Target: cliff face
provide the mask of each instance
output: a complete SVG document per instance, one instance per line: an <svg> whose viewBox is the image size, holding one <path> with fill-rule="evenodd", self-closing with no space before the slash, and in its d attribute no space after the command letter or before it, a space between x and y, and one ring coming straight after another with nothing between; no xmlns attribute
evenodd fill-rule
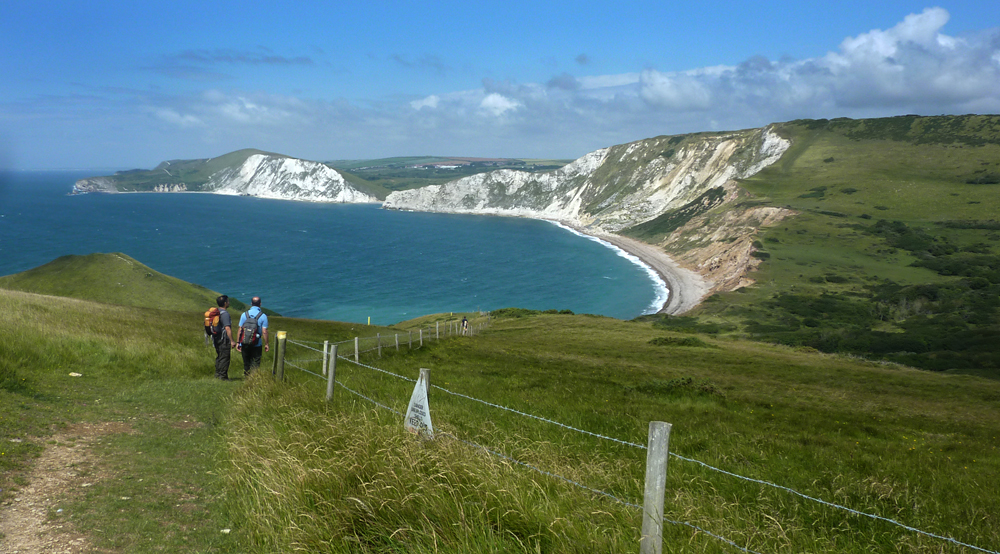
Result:
<svg viewBox="0 0 1000 554"><path fill-rule="evenodd" d="M753 282L746 276L760 261L751 256L757 228L775 223L793 212L775 208L733 209L739 190L736 180L752 176L779 159L791 144L768 127L754 130L653 138L595 151L556 171L542 174L505 170L472 176L441 185L390 193L383 206L388 209L517 216L551 219L586 228L595 233L618 233L645 223L655 226L655 220L673 216L686 222L658 239L645 239L667 252L680 264L701 274L709 291L731 290Z"/></svg>
<svg viewBox="0 0 1000 554"><path fill-rule="evenodd" d="M374 195L360 190L348 183L339 172L321 163L253 150L242 150L211 159L165 161L152 171L132 170L119 172L111 176L82 179L74 184L73 193L78 194L93 192L208 192L220 194L255 196L269 198L321 202L371 203L379 201Z"/></svg>
<svg viewBox="0 0 1000 554"><path fill-rule="evenodd" d="M724 210L720 213L696 217L672 233L658 245L670 254L679 263L698 272L705 280L708 293L730 291L755 283L749 273L761 263L760 259L753 257L753 245L758 229L775 225L784 219L797 214L794 210L771 207L750 207L752 208Z"/></svg>
<svg viewBox="0 0 1000 554"><path fill-rule="evenodd" d="M113 178L109 177L96 177L78 180L74 185L71 194L81 194L97 192L117 192Z"/></svg>
<svg viewBox="0 0 1000 554"><path fill-rule="evenodd" d="M749 177L777 160L790 144L766 128L739 132L654 138L595 151L556 171L542 174L505 170L471 176L441 185L390 193L383 207L390 209L520 216L552 219L582 226L593 226L606 232L616 232L651 219L665 212L682 207L713 188L735 189L735 179Z"/></svg>
<svg viewBox="0 0 1000 554"><path fill-rule="evenodd" d="M219 194L246 195L257 197L306 201L329 202L368 203L379 201L375 197L360 191L350 185L340 173L320 163L284 157L258 154L249 157L241 165L225 169L211 176L205 186L205 190Z"/></svg>

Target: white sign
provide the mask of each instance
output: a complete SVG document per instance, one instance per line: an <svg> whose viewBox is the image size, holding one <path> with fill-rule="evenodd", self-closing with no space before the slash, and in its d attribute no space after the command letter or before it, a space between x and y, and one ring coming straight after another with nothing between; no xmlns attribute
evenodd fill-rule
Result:
<svg viewBox="0 0 1000 554"><path fill-rule="evenodd" d="M406 414L404 424L406 429L413 434L422 435L429 439L433 439L433 428L429 411L429 407L427 399L428 393L428 369L421 368L419 377L412 394Z"/></svg>

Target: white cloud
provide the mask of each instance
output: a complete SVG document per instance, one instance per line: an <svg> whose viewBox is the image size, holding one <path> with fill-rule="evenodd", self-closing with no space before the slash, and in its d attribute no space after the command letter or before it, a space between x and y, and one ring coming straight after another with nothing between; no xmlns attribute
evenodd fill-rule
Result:
<svg viewBox="0 0 1000 554"><path fill-rule="evenodd" d="M480 108L484 111L496 117L498 117L509 111L515 110L523 105L519 102L506 97L498 93L490 93L480 102Z"/></svg>
<svg viewBox="0 0 1000 554"><path fill-rule="evenodd" d="M652 106L665 108L673 110L707 110L713 105L713 93L710 89L711 83L702 82L697 76L685 74L665 74L652 70L642 72L639 83L641 97Z"/></svg>
<svg viewBox="0 0 1000 554"><path fill-rule="evenodd" d="M425 108L436 109L441 100L439 96L435 95L431 95L421 99L410 102L410 106L415 110L419 110Z"/></svg>
<svg viewBox="0 0 1000 554"><path fill-rule="evenodd" d="M160 108L153 111L154 115L161 120L181 128L204 127L204 123L197 117L189 114L183 115L174 110L167 108Z"/></svg>
<svg viewBox="0 0 1000 554"><path fill-rule="evenodd" d="M876 117L910 113L1000 113L1000 28L954 38L944 33L948 12L935 8L908 16L888 30L873 29L844 39L825 55L801 60L750 58L737 65L705 67L676 72L647 70L603 75L576 75L560 70L537 84L484 79L481 85L463 90L439 90L427 95L349 101L342 98L310 98L247 91L211 89L189 96L135 94L134 112L149 115L170 125L130 129L130 141L147 143L154 164L160 159L214 155L249 146L310 159L358 158L424 154L490 156L575 157L605 146L663 134L748 128L799 118ZM117 96L108 96L101 112L125 127L131 114ZM71 108L81 99L69 96L62 101Z"/></svg>

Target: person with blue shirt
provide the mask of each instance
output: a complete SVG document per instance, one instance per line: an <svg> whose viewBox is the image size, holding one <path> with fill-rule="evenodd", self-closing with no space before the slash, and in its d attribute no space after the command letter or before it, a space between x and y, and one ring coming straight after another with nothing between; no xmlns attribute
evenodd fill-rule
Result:
<svg viewBox="0 0 1000 554"><path fill-rule="evenodd" d="M251 299L251 308L241 315L240 324L241 336L236 349L242 353L244 364L244 374L247 378L251 371L260 366L263 352L269 351L268 336L268 318L263 312L261 306L261 299L258 295ZM252 345L243 346L244 325L249 317L256 319L258 334L257 339Z"/></svg>

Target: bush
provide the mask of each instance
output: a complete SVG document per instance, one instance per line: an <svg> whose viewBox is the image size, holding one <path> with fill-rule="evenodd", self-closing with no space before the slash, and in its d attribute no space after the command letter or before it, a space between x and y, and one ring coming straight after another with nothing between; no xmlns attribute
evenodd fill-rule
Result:
<svg viewBox="0 0 1000 554"><path fill-rule="evenodd" d="M667 381L659 380L654 380L640 384L633 390L647 394L678 396L705 396L725 398L725 393L715 385L707 381L696 381L689 377L682 377Z"/></svg>
<svg viewBox="0 0 1000 554"><path fill-rule="evenodd" d="M715 348L715 346L709 344L696 337L685 337L681 338L671 337L658 337L649 341L649 344L657 346L669 346L692 347L696 347Z"/></svg>

